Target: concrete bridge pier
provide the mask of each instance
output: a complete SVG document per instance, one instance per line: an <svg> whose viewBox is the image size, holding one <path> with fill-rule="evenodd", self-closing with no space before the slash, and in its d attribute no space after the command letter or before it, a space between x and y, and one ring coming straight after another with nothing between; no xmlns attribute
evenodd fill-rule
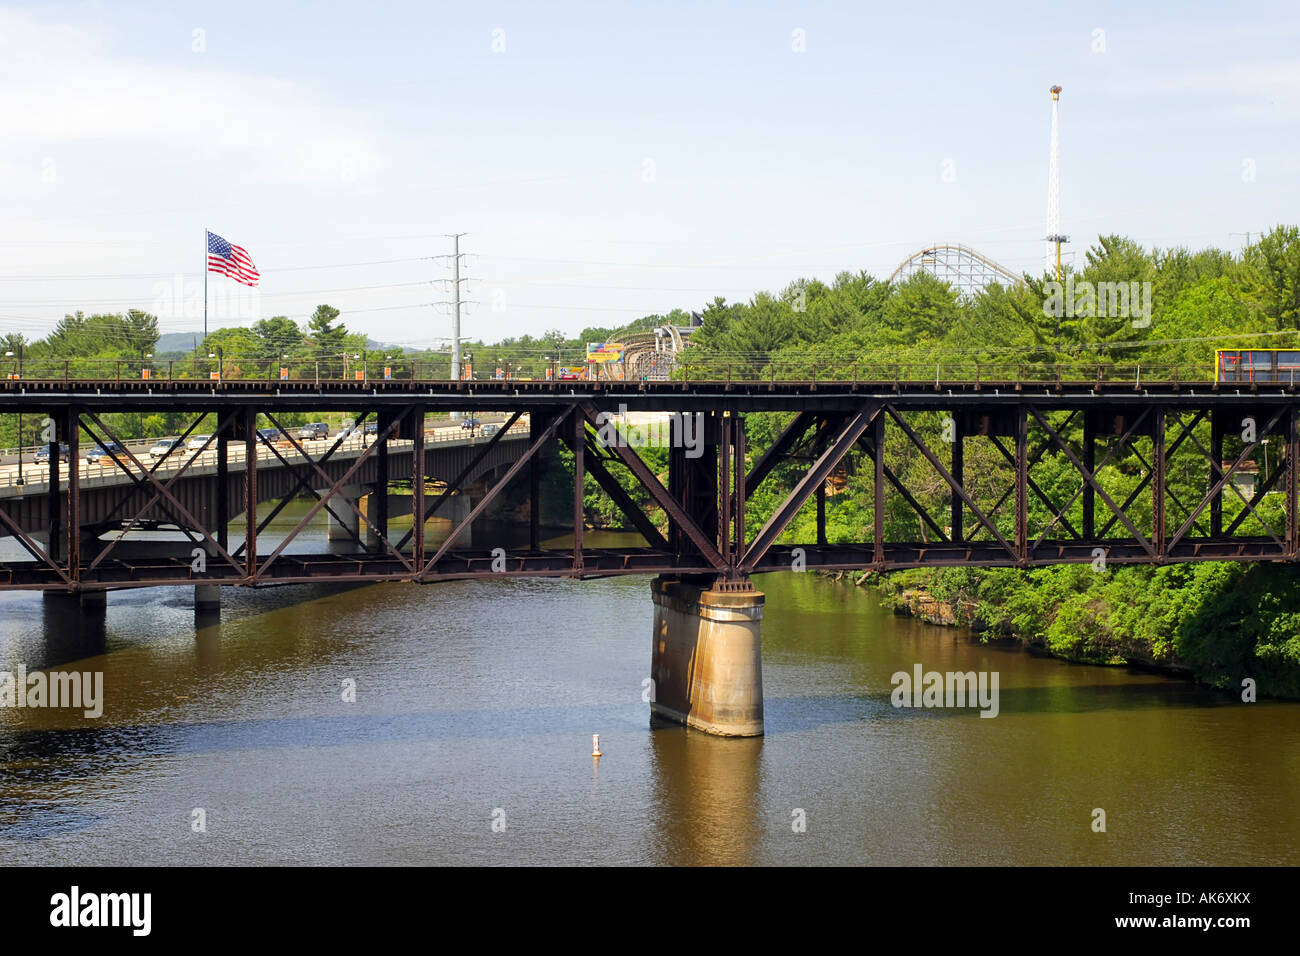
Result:
<svg viewBox="0 0 1300 956"><path fill-rule="evenodd" d="M652 596L655 607L651 675L653 681L652 726L656 717L720 736L761 736L764 732L761 663L761 621L765 595L757 591L714 590L711 582L660 576L652 580Z"/></svg>
<svg viewBox="0 0 1300 956"><path fill-rule="evenodd" d="M468 517L474 506L473 499L469 493L461 492L448 497L437 510L433 513L432 517L439 519L449 520L453 529ZM460 547L471 547L473 543L473 526L471 523L457 538L453 544Z"/></svg>
<svg viewBox="0 0 1300 956"><path fill-rule="evenodd" d="M338 495L328 501L331 511L326 509L327 519L327 540L331 542L349 542L355 546L354 536L359 536L361 524L358 514L342 502L344 498L355 504L359 504L363 490L357 486L344 486Z"/></svg>
<svg viewBox="0 0 1300 956"><path fill-rule="evenodd" d="M367 548L376 551L380 549L379 530L387 530L389 522L395 517L411 515L413 506L413 495L384 494L385 501L381 509L379 498L380 492L373 490L365 499L364 509L367 519L371 523L366 526L365 540Z"/></svg>
<svg viewBox="0 0 1300 956"><path fill-rule="evenodd" d="M107 605L107 590L80 591L79 599L80 609L83 614L105 614Z"/></svg>
<svg viewBox="0 0 1300 956"><path fill-rule="evenodd" d="M221 602L221 586L216 584L195 584L194 589L194 610L196 617L219 615Z"/></svg>

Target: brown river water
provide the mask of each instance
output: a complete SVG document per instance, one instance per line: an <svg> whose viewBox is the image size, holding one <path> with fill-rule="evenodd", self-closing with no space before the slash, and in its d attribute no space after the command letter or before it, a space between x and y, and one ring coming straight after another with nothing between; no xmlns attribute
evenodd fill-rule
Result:
<svg viewBox="0 0 1300 956"><path fill-rule="evenodd" d="M1182 680L1124 669L1074 665L972 640L968 633L893 616L867 591L809 574L784 573L755 579L768 598L763 626L766 737L725 740L674 727L651 729L643 688L649 672L652 613L649 579L473 581L433 585L313 586L227 591L219 621L196 625L188 589L113 593L104 617L85 619L36 594L0 594L0 671L42 667L104 673L104 713L97 721L71 710L0 708L0 864L1300 864L1300 703L1245 703ZM891 677L918 664L925 670L998 672L999 714L986 720L974 709L893 707ZM1106 833L1092 831L1095 808L1106 813ZM355 681L356 702L343 701L345 681ZM593 733L599 733L603 758L590 756Z"/></svg>

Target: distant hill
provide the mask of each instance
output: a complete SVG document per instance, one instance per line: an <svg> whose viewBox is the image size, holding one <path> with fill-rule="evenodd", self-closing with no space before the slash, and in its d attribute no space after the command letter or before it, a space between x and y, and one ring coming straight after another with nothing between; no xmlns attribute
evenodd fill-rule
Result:
<svg viewBox="0 0 1300 956"><path fill-rule="evenodd" d="M154 354L159 357L178 357L188 354L194 350L202 337L201 333L180 332L176 333L162 333L154 349Z"/></svg>

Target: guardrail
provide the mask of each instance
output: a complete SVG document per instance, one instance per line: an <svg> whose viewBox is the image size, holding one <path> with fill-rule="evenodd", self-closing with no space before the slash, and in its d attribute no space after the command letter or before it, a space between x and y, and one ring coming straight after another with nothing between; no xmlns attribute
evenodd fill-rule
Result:
<svg viewBox="0 0 1300 956"><path fill-rule="evenodd" d="M217 464L216 440L204 451L186 449L156 462L154 473L159 475L177 470L192 461L191 467ZM18 484L16 464L8 471L0 473L0 488L44 489L48 487L49 467L47 463L26 465L23 483ZM106 458L94 464L84 461L78 475L83 482L124 475L123 468L140 474L129 459L119 458L120 465ZM426 447L430 444L453 442L485 442L492 436L483 436L480 429L476 434L467 434L461 429L444 427L424 430ZM285 438L276 442L279 457L266 443L266 439L259 439L256 458L260 462L271 459L276 467L282 467L279 459L281 455L291 464L306 460ZM373 437L359 433L340 444L339 451L363 449L373 441ZM322 452L338 440L336 435L327 438L298 441L307 451L314 445ZM233 464L245 461L245 443L232 441L229 446L229 461ZM506 435L528 436L530 425L524 420L507 430ZM409 439L389 439L389 451L409 448L414 442ZM66 478L67 465L60 461L59 472L61 485ZM134 446L131 451L147 465L154 466L155 460L145 461L143 456ZM141 443L146 450L152 443Z"/></svg>
<svg viewBox="0 0 1300 956"><path fill-rule="evenodd" d="M1072 362L977 362L895 363L847 360L836 357L787 360L700 355L688 359L678 356L671 380L726 382L922 382L1038 384L1062 381L1107 383L1152 381L1196 383L1214 380L1213 361L1197 364L1119 364ZM400 382L452 384L447 363L363 361L345 366L336 360L316 362L272 361L255 357L224 356L221 361L184 359L155 364L145 360L27 360L19 367L11 363L6 368L6 379L31 382L120 381L244 383L311 382L315 384ZM563 381L562 370L583 366L532 362L503 371L505 380L534 381ZM483 382L496 376L475 376Z"/></svg>

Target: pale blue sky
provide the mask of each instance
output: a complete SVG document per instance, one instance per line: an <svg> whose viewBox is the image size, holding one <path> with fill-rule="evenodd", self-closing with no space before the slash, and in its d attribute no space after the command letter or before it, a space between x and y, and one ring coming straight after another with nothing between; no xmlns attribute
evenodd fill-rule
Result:
<svg viewBox="0 0 1300 956"><path fill-rule="evenodd" d="M1300 175L1300 6L1283 3L1218 4L864 3L643 4L638 10L607 3L224 4L45 3L0 5L0 330L40 335L67 309L156 308L160 281L200 279L204 226L247 248L264 275L260 313L304 316L321 300L343 308L348 325L384 341L424 343L450 333L449 317L424 304L447 298L441 261L304 269L447 253L446 233L463 230L471 300L465 334L488 339L557 327L568 331L780 288L793 278L862 269L884 277L912 250L937 241L965 242L1017 271L1042 271L1051 84L1061 83L1062 223L1077 257L1098 234L1121 232L1147 244L1240 247L1246 233L1297 221ZM200 317L164 315L165 331L195 330Z"/></svg>

